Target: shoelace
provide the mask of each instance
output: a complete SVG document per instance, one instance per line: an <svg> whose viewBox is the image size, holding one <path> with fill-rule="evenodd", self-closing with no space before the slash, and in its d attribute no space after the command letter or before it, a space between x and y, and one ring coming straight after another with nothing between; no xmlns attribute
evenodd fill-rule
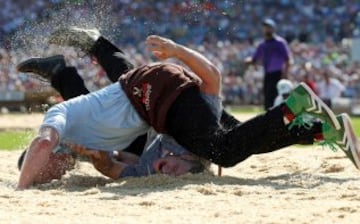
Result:
<svg viewBox="0 0 360 224"><path fill-rule="evenodd" d="M320 142L318 142L316 143L324 148L325 147L329 147L333 152L337 152L338 150L336 146L335 146L336 144L334 140L330 139L331 140L327 139L329 140L324 140Z"/></svg>
<svg viewBox="0 0 360 224"><path fill-rule="evenodd" d="M337 144L337 142L336 144L334 139L329 139L331 140L325 140L321 142L317 142L316 144L322 146L323 148L328 146L333 152L337 152L338 151L338 147L341 148L342 147ZM351 154L351 152L346 150L346 151L342 149L345 153L346 155L351 161L355 166L356 167L359 169L357 166L355 160L354 162L354 158ZM334 146L337 145L339 146L337 147Z"/></svg>
<svg viewBox="0 0 360 224"><path fill-rule="evenodd" d="M290 130L295 127L303 127L308 130L313 126L312 122L308 120L304 120L303 116L301 115L299 116L297 116L290 124L288 128Z"/></svg>
<svg viewBox="0 0 360 224"><path fill-rule="evenodd" d="M290 124L288 128L290 130L295 127L303 127L308 130L313 126L312 122L310 120L306 119L301 115L302 116L297 116ZM333 152L337 152L338 150L336 146L336 140L332 139L327 139L320 142L317 142L315 143L323 147L329 147Z"/></svg>

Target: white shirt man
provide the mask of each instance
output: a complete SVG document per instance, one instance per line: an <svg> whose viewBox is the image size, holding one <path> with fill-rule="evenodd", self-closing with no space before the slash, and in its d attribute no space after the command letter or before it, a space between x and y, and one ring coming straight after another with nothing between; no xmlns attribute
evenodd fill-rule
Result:
<svg viewBox="0 0 360 224"><path fill-rule="evenodd" d="M325 99L332 99L341 97L342 93L344 92L346 87L338 80L334 78L328 78L318 83L317 87L318 87L319 94L320 98Z"/></svg>

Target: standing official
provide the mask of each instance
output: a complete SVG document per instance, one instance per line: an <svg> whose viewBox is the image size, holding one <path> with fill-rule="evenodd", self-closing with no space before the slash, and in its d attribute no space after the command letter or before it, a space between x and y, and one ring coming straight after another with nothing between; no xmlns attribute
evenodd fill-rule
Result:
<svg viewBox="0 0 360 224"><path fill-rule="evenodd" d="M261 63L264 68L264 80L263 84L264 100L264 106L266 110L273 106L274 101L277 95L278 95L276 87L277 82L282 78L287 78L288 71L291 59L290 51L286 40L279 36L275 33L276 23L271 19L265 19L262 24L263 24L263 31L265 39L257 48L250 62L253 63Z"/></svg>

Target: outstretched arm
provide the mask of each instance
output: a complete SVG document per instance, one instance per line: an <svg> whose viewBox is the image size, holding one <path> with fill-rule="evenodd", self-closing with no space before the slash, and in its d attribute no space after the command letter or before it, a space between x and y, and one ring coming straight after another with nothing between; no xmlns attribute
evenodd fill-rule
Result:
<svg viewBox="0 0 360 224"><path fill-rule="evenodd" d="M221 87L221 76L218 68L204 56L198 52L184 46L176 43L169 39L154 35L152 35L147 38L146 43L148 47L153 53L156 57L162 60L170 58L177 58L188 66L195 74L199 76L203 83L201 87L202 92L213 95L219 95Z"/></svg>
<svg viewBox="0 0 360 224"><path fill-rule="evenodd" d="M86 156L90 158L94 167L101 173L104 175L113 179L118 179L120 176L123 170L123 169L128 165L124 163L119 161L115 161L114 158L110 157L109 152L102 151L94 149L90 149L84 146L78 144L68 143L63 143L62 145L67 147L68 148L81 155Z"/></svg>
<svg viewBox="0 0 360 224"><path fill-rule="evenodd" d="M25 157L21 171L20 176L17 187L18 190L22 190L31 187L34 183L35 179L39 174L39 173L46 165L49 159L51 153L58 143L58 135L55 129L48 127L40 129L39 136L33 140Z"/></svg>
<svg viewBox="0 0 360 224"><path fill-rule="evenodd" d="M121 151L114 151L114 159L119 162L121 162L130 165L135 165L139 163L139 156L136 155L132 153Z"/></svg>

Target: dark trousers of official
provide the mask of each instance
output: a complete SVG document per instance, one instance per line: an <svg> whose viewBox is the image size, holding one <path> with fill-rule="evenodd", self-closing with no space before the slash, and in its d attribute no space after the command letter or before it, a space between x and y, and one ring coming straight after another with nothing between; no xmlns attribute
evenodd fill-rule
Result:
<svg viewBox="0 0 360 224"><path fill-rule="evenodd" d="M299 143L304 144L313 144L314 135L321 132L321 123L314 123L313 127L309 130L303 127L296 127L289 131L287 126L284 125L283 118L283 104L271 109L265 113L243 123L235 125L229 129L225 128L217 122L217 119L201 96L198 88L191 88L182 92L170 109L167 116L167 127L170 134L182 145L187 149L197 155L207 159L219 165L226 167L232 166L246 159L251 155L270 152L280 149L287 146Z"/></svg>
<svg viewBox="0 0 360 224"><path fill-rule="evenodd" d="M274 105L275 98L276 98L278 94L276 86L279 80L281 79L282 75L282 71L277 71L273 72L265 73L264 78L263 84L264 102L264 107L266 111Z"/></svg>
<svg viewBox="0 0 360 224"><path fill-rule="evenodd" d="M106 39L101 36L96 42L94 47L91 49L90 54L96 58L105 71L108 77L112 82L116 82L122 74L124 74L129 70L133 68L133 66L125 56L123 52ZM66 67L65 69L54 75L51 79L51 84L61 95L65 100L78 96L89 93L89 92L84 83L84 81L77 72L76 68L72 67ZM141 155L144 149L145 144L147 139L147 134L140 136L133 141L124 151L133 153L137 155Z"/></svg>

